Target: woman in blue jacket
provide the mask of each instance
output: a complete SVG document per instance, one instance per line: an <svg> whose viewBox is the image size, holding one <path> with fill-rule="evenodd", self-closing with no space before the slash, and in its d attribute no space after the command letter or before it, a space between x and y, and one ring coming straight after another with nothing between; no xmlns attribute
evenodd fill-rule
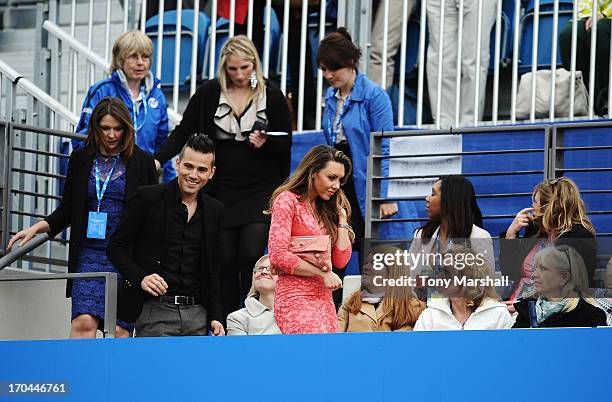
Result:
<svg viewBox="0 0 612 402"><path fill-rule="evenodd" d="M92 111L101 99L110 96L120 98L126 105L130 113L136 133L136 142L139 147L152 155L166 139L169 131L168 125L167 102L165 96L159 87L159 80L154 77L150 70L152 62L153 47L150 39L140 31L127 31L118 37L113 46L113 54L111 67L112 73L110 77L97 82L90 87L83 104L81 116L76 131L86 135ZM167 161L163 166L164 173L163 178L165 183L177 176L171 161ZM73 141L74 150L82 147L83 143Z"/></svg>
<svg viewBox="0 0 612 402"><path fill-rule="evenodd" d="M327 144L341 150L351 158L354 170L343 189L351 204L352 215L350 223L355 233L355 242L352 247L363 256L363 241L365 229L366 182L367 162L370 146L370 132L393 131L394 127L391 103L387 93L357 69L361 51L354 45L346 28L342 27L326 36L319 45L317 60L324 77L330 85L325 96L325 107L322 119L323 129ZM397 213L398 207L396 203L385 203L380 205L380 217L387 218ZM388 141L383 141L383 153L388 153ZM387 195L386 181L383 181L382 196ZM387 174L388 164L383 164L383 174ZM343 272L338 269L337 274L343 276ZM340 300L335 300L338 305Z"/></svg>
<svg viewBox="0 0 612 402"><path fill-rule="evenodd" d="M364 233L364 228L367 157L370 151L370 132L389 131L394 130L391 102L386 92L370 80L357 68L361 52L353 43L346 29L342 27L327 36L320 43L318 53L318 64L330 86L325 94L325 107L322 120L323 129L328 145L333 146L350 156L353 164L353 178L346 183L345 192L350 200L353 215L351 224L356 234L354 249L359 250ZM397 203L387 203L380 206L380 217L389 217L397 213ZM384 143L383 152L388 153L388 144ZM385 187L382 194L386 194Z"/></svg>

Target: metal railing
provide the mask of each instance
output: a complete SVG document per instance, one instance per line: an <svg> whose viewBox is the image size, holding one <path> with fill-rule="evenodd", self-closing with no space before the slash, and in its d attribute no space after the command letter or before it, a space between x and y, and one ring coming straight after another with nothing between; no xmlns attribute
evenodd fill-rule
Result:
<svg viewBox="0 0 612 402"><path fill-rule="evenodd" d="M78 40L67 33L60 27L54 23L48 20L43 23L43 28L59 41L67 46L76 52L75 57L83 56L91 65L93 70L89 74L96 74L96 67L106 74L110 73L110 63L84 45ZM78 90L78 83L75 78L76 76L76 69L70 77L70 81L73 83L70 88L71 92L69 98L71 101L76 99ZM168 114L169 120L175 124L178 124L182 118L181 114L177 113L175 109L168 108ZM84 88L86 92L92 82L87 82ZM78 123L78 118L74 124Z"/></svg>
<svg viewBox="0 0 612 402"><path fill-rule="evenodd" d="M459 132L444 130L409 131L372 134L366 190L366 239L378 239L381 226L396 222L423 222L427 219L424 213L424 200L431 186L439 176L447 174L461 174L471 179L475 186L479 202L488 204L483 209L485 226L494 238L501 230L490 229L505 229L520 208L515 205L519 200L527 206L531 205L531 195L534 185L545 178L553 178L565 175L576 181L587 205L588 213L597 228L599 220L604 227L610 227L612 220L612 133L612 122L592 122L548 125L530 125L463 129ZM424 215L395 219L380 219L377 215L378 207L382 202L411 201L422 204L415 209ZM386 194L382 191L382 182L399 184ZM390 154L382 155L383 140L390 141ZM390 162L389 174L382 175L383 160ZM609 230L598 230L598 237L612 236ZM507 177L507 180L492 181L482 178ZM486 210L492 208L496 210L496 214L487 214ZM404 241L412 237L411 232L406 234ZM488 137L485 142L474 139Z"/></svg>
<svg viewBox="0 0 612 402"><path fill-rule="evenodd" d="M114 338L116 333L117 311L117 274L113 272L101 272L97 273L87 273L49 274L32 276L20 274L12 275L0 275L0 282L31 281L63 280L68 279L103 279L105 283L104 296L105 303L104 318L104 323L102 331L105 338Z"/></svg>
<svg viewBox="0 0 612 402"><path fill-rule="evenodd" d="M514 124L520 121L539 122L582 119L594 120L606 102L595 93L601 84L595 80L596 73L606 63L612 66L612 59L589 64L583 75L590 77L585 84L588 95L588 109L579 116L575 106L578 93L575 85L564 83L569 94L560 99L556 92L559 86L554 72L545 86L538 72L546 69L556 71L562 65L557 61L562 49L558 41L563 28L572 24L569 69L571 83L576 82L577 56L585 45L578 42L577 24L587 16L579 15L575 1L563 0L413 0L379 0L377 9L372 10L373 0L338 0L336 25L347 25L364 54L359 67L373 80L386 87L391 83L398 127L438 128ZM194 10L186 10L182 0L176 2L176 20L170 25L163 21L169 8L164 0L123 0L122 4L122 29L140 28L156 42L153 69L171 91L170 108L178 113L180 95L194 94L198 81L216 76L218 47L226 38L238 33L237 4L235 0L229 1L229 20L221 20L218 0L210 0L207 10L201 10L196 0ZM306 49L324 36L331 20L325 9L334 2L322 0L315 6L304 0L292 11L292 0L287 0L272 11L275 2L249 0L245 23L247 36L252 37L257 29L264 29L262 60L265 76L278 75L282 91L296 99L297 130L303 132L305 117L314 115L316 130L321 129L322 95L327 86L322 76L306 59ZM68 107L76 114L79 104L77 94L79 88L85 89L93 83L96 69L107 73L111 44L111 0L90 0L82 4L73 0L70 4L70 27L66 31L51 22L44 27L71 49ZM105 4L105 51L96 56L92 50L94 23L94 4ZM87 7L87 46L75 38L75 17L78 7ZM444 48L444 31L457 30L453 38L464 37L464 42L456 44L453 55L436 51ZM587 52L594 61L598 42L609 40L596 26L589 32L591 43ZM534 75L530 87L521 89L526 100L520 105L518 98L520 80L527 71ZM83 57L88 61L87 83L77 82L78 60ZM308 68L313 68L316 95L314 101L305 76ZM290 72L288 54L299 50L300 65ZM299 30L301 41L291 44L286 33L291 29ZM158 5L157 22L152 21L146 11L149 4ZM252 19L255 11L264 6L262 24ZM380 40L372 36L378 22L384 26ZM606 85L608 105L612 103L612 79ZM569 112L559 113L558 105L569 102ZM516 116L519 105L527 108L527 116ZM281 39L272 35L273 25L283 33ZM190 41L189 56L185 57L184 41ZM180 119L180 114L169 112L173 123ZM293 20L292 13L310 17ZM183 15L184 10L193 12L187 21ZM189 64L187 76L178 72ZM592 17L603 11L594 6ZM535 106L543 102L547 103L543 111ZM607 110L605 117L612 118L612 110ZM372 71L381 68L379 77ZM387 69L395 61L394 70ZM172 74L165 73L172 66ZM271 51L278 48L278 55Z"/></svg>
<svg viewBox="0 0 612 402"><path fill-rule="evenodd" d="M56 207L61 197L61 188L65 178L60 167L61 164L66 164L68 158L69 140L85 140L85 136L64 131L41 128L25 125L0 122L3 149L2 172L2 212L0 226L2 235L0 247L4 250L11 236L17 232L50 214ZM47 272L66 272L68 249L65 235L56 238L35 249L33 255L25 255L18 263L23 269Z"/></svg>

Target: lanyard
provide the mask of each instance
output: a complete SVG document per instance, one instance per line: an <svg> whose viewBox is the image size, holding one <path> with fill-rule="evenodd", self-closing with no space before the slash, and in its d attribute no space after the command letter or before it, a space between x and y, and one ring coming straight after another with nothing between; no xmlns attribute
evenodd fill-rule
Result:
<svg viewBox="0 0 612 402"><path fill-rule="evenodd" d="M96 192L98 203L97 208L97 212L100 212L100 207L103 196L106 191L109 182L116 164L118 158L115 158L113 165L110 170L100 190L100 174L97 157L95 160L95 174Z"/></svg>
<svg viewBox="0 0 612 402"><path fill-rule="evenodd" d="M138 125L137 110L136 101L132 99L132 118L134 125L135 133L137 133L143 126L146 120L147 111L147 102L146 98L144 84L141 88L140 96L144 109L144 115L142 119L142 122L139 127Z"/></svg>
<svg viewBox="0 0 612 402"><path fill-rule="evenodd" d="M345 100L342 108L339 115L337 124L333 124L331 117L332 116L328 117L328 122L327 126L330 137L330 145L335 147L336 142L337 134L340 124L348 108L349 103L350 99L350 93ZM338 90L334 93L337 94Z"/></svg>

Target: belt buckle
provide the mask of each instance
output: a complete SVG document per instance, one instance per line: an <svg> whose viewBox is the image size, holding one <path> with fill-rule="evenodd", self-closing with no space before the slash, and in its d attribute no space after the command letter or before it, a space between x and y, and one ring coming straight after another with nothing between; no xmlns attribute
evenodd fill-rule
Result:
<svg viewBox="0 0 612 402"><path fill-rule="evenodd" d="M175 305L179 305L184 304L179 301L179 300L185 296L175 295L174 298L174 303Z"/></svg>

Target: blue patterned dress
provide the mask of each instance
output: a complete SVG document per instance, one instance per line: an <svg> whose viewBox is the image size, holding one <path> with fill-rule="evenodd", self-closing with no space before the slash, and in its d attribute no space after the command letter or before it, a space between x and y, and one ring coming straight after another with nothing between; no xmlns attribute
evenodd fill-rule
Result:
<svg viewBox="0 0 612 402"><path fill-rule="evenodd" d="M83 233L83 237L77 258L77 272L81 273L88 272L118 272L108 259L106 252L108 240L117 228L125 202L126 170L124 162L118 158L100 206L100 211L108 214L105 239L91 239L86 237L86 227ZM105 307L104 298L104 280L75 280L72 289L72 319L81 314L89 314L103 320ZM95 180L95 163L93 163L88 182L88 211L97 211L97 200ZM105 158L97 155L100 173L101 187L114 163L115 158ZM133 323L128 323L118 320L117 324L130 332L133 328Z"/></svg>

